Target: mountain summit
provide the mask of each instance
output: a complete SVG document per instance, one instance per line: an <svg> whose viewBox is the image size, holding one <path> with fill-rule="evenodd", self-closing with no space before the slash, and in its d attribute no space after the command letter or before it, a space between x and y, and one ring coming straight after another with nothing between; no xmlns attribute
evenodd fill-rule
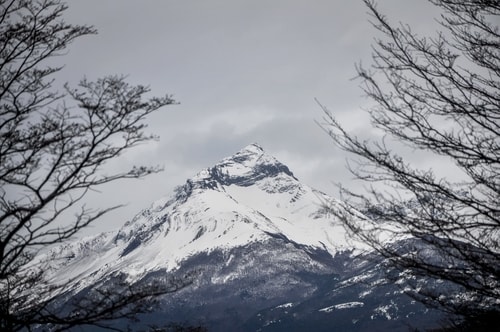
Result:
<svg viewBox="0 0 500 332"><path fill-rule="evenodd" d="M200 172L175 189L173 195L154 202L151 207L142 211L116 232L105 233L56 249L64 252L64 256L73 258L59 267L66 272L57 274L67 277L76 273L97 276L116 271L127 273L135 278L156 269L173 270L188 257L203 252L210 252L216 249L225 250L255 242L278 237L301 245L321 248L333 255L338 251L347 248L343 228L329 213L325 206L336 206L341 204L324 194L300 183L286 166L268 154L257 144L251 144L235 154ZM80 258L86 260L93 261L93 264L85 264ZM91 255L102 257L96 260Z"/></svg>
<svg viewBox="0 0 500 332"><path fill-rule="evenodd" d="M278 176L282 173L297 180L288 168L273 157L265 153L263 149L257 144L251 144L232 156L224 159L213 167L202 171L192 179L197 182L214 180L218 182L222 185L228 186L233 184L240 186L249 186L254 184L258 181L268 177L272 178Z"/></svg>
<svg viewBox="0 0 500 332"><path fill-rule="evenodd" d="M301 331L308 327L316 331L329 330L334 326L338 331L371 330L375 326L381 326L381 330L407 330L407 318L395 326L391 320L400 315L423 315L426 311L406 298L398 288L374 290L370 285L383 283L382 266L363 256L347 240L344 228L331 211L345 208L344 204L301 183L287 167L256 144L251 144L233 155L200 172L175 189L172 195L158 200L138 214L117 231L104 233L53 249L45 258L52 262L51 280L57 283L75 280L67 294L77 295L99 285L111 288L116 277L137 285L160 276L182 276L192 271L198 272L194 284L164 298L151 314L141 316L132 328L139 329L149 324L174 320L201 323L213 331Z"/></svg>

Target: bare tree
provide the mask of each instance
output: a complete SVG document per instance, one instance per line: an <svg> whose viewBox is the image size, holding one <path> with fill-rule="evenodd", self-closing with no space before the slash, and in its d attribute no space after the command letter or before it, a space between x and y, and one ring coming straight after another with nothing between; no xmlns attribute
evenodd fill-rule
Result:
<svg viewBox="0 0 500 332"><path fill-rule="evenodd" d="M73 309L63 313L52 310L60 294L67 291L71 281L62 285L49 284L44 278L44 266L33 265L33 258L38 249L68 240L82 229L118 206L98 210L88 209L81 203L87 192L100 185L126 178L139 178L158 171L157 167L138 167L122 172L106 173L102 170L104 165L138 144L156 139L144 133L146 116L164 106L174 103L170 96L145 99L149 89L143 86L132 86L126 83L123 77L111 76L92 82L83 79L76 89L68 87L62 93L53 88L53 75L63 67L51 66L47 60L63 55L66 48L76 38L97 33L92 27L67 24L61 17L67 6L59 0L0 0L0 331L29 329L38 324L50 324L54 330L90 323L100 324L103 320L121 317L130 317L146 308L146 300L158 295L177 290L184 283L176 281L160 282L138 285L118 283L115 289L95 289L73 303ZM67 217L69 211L81 206L73 219Z"/></svg>
<svg viewBox="0 0 500 332"><path fill-rule="evenodd" d="M439 22L442 30L432 36L418 37L407 24L394 25L379 12L373 0L364 0L371 15L373 26L382 34L373 47L373 64L370 70L358 65L357 69L365 93L376 105L368 110L373 127L383 133L383 139L366 140L348 132L324 106L325 120L323 127L339 147L355 156L348 167L356 178L371 184L366 192L361 194L341 188L354 207L363 209L370 218L360 219L346 213L339 215L349 230L384 256L391 265L419 280L426 278L449 281L454 285L449 291L421 288L422 283L416 283L410 294L425 303L455 314L474 317L488 311L500 311L500 33L499 29L500 3L496 1L430 0L442 13ZM432 169L418 169L407 160L402 150L411 153L418 151L449 160L451 169L457 168L461 173L462 181L456 182L436 176ZM388 239L419 239L404 250L386 243Z"/></svg>

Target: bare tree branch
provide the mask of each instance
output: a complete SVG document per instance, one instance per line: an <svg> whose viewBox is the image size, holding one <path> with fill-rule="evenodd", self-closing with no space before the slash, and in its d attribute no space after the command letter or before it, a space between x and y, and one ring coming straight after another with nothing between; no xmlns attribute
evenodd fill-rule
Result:
<svg viewBox="0 0 500 332"><path fill-rule="evenodd" d="M364 141L346 131L330 112L321 104L325 115L322 127L340 148L356 156L349 169L359 179L373 184L367 193L358 194L341 187L344 196L349 197L353 208L364 210L367 218L360 218L347 212L336 212L350 231L385 257L392 266L419 278L431 278L448 281L458 286L451 294L439 294L433 289L413 289L410 294L421 301L449 312L471 317L481 312L491 310L500 311L500 42L499 26L500 6L494 1L431 0L442 12L440 23L443 30L432 37L419 37L406 25L394 25L378 11L373 0L364 0L375 28L382 34L373 48L373 64L371 70L357 65L357 70L364 92L377 104L369 110L372 125L386 135L383 141ZM394 146L387 142L400 142L411 151L422 151L447 158L451 164L463 173L463 181L456 183L436 176L432 169L418 169L393 150ZM387 240L419 239L404 251L388 244Z"/></svg>
<svg viewBox="0 0 500 332"><path fill-rule="evenodd" d="M116 289L107 289L104 285L88 292L87 296L77 299L68 299L68 313L54 312L54 304L65 292L69 292L73 281L58 285L51 284L45 278L44 270L48 267L43 264L33 265L33 258L40 248L64 242L107 213L119 207L115 206L98 210L82 207L71 220L66 212L80 205L88 191L100 185L126 178L135 179L160 171L159 167L137 166L125 172L104 173L105 164L140 144L157 138L145 133L145 118L151 113L175 102L170 96L146 98L149 87L129 85L122 76L109 76L93 82L83 79L76 89L66 85L64 92L54 91L52 75L63 68L47 66L47 60L63 55L68 45L77 38L97 33L93 27L68 24L61 17L67 6L59 0L0 0L0 331L30 330L35 325L48 324L55 331L86 324L105 324L106 320L132 317L146 308L149 301L158 295L173 292L186 284L187 280L171 280L149 284L129 285L122 278Z"/></svg>

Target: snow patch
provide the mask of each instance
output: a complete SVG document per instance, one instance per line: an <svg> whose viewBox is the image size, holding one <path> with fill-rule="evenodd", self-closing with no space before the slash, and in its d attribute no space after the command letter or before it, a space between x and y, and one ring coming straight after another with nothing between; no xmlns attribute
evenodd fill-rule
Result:
<svg viewBox="0 0 500 332"><path fill-rule="evenodd" d="M284 308L289 308L293 307L293 303L284 303L286 304L282 304L275 307L275 309Z"/></svg>
<svg viewBox="0 0 500 332"><path fill-rule="evenodd" d="M353 301L355 302L350 302L338 304L324 308L318 310L321 312L327 312L325 313L331 312L335 310L351 309L352 308L363 307L365 303L361 302Z"/></svg>

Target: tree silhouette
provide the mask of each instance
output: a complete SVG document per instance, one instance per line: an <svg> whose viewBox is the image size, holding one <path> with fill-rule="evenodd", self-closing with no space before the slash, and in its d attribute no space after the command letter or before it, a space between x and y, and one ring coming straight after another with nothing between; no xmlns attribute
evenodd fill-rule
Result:
<svg viewBox="0 0 500 332"><path fill-rule="evenodd" d="M499 312L500 296L500 35L499 27L500 3L495 1L430 0L442 13L439 22L442 29L433 36L418 37L407 24L394 25L378 11L373 1L365 0L373 25L382 34L373 47L373 65L369 68L356 66L365 93L376 104L368 110L373 127L383 134L383 138L367 140L348 132L324 106L325 120L322 126L340 148L355 156L348 166L354 176L370 185L366 193L357 193L341 187L342 192L356 209L362 209L369 218L359 218L348 213L337 213L347 228L356 236L384 256L389 264L418 281L426 278L451 282L455 286L448 290L427 288L417 281L408 293L423 302L451 313L467 317L469 322L489 312ZM450 170L456 169L460 172L462 181L457 182L438 177L432 169L419 169L409 162L404 152L396 151L405 151L411 154L418 151L450 161ZM418 239L405 250L388 244L388 240L410 239Z"/></svg>
<svg viewBox="0 0 500 332"><path fill-rule="evenodd" d="M137 313L146 310L150 300L159 295L175 291L185 284L186 280L165 280L147 284L127 284L118 275L114 289L100 288L93 289L85 296L68 302L68 311L55 310L61 295L69 290L73 280L54 285L44 278L47 266L39 262L35 264L33 258L40 249L67 240L117 206L97 210L86 208L81 202L87 193L100 185L126 178L139 178L158 171L158 167L139 166L123 172L103 172L106 163L139 144L156 138L145 133L145 117L166 105L174 103L171 96L146 98L148 87L128 85L123 77L109 76L93 82L83 79L77 88L66 86L64 92L58 92L53 86L53 74L61 70L61 66L50 65L56 57L63 55L68 45L77 38L97 33L92 27L68 24L61 17L67 6L59 0L0 0L0 331L11 331L49 325L52 330L62 330L73 326L89 324L103 325L105 320L126 317L131 318ZM68 211L77 207L79 211L74 218L67 218Z"/></svg>

